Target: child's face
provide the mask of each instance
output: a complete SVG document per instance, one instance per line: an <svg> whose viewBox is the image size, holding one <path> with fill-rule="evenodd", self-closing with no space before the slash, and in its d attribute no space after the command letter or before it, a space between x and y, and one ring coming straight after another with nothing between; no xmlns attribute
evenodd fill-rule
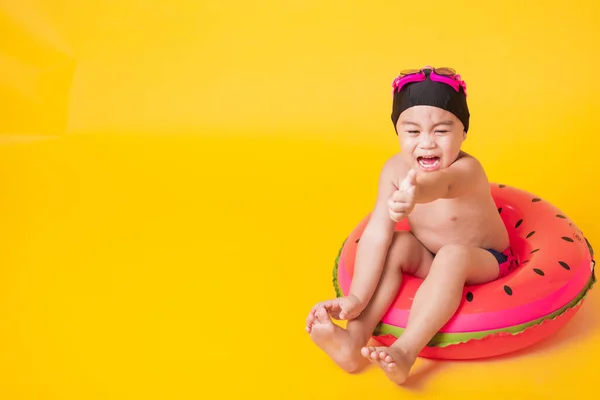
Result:
<svg viewBox="0 0 600 400"><path fill-rule="evenodd" d="M429 106L416 106L407 109L400 116L396 126L401 148L401 152L406 163L419 172L431 172L446 168L454 162L460 153L462 143L466 137L463 125L455 115L440 108Z"/></svg>

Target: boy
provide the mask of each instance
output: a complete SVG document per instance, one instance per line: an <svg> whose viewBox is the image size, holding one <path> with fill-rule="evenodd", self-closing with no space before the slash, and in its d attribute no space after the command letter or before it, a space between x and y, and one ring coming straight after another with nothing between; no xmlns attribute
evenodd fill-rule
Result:
<svg viewBox="0 0 600 400"><path fill-rule="evenodd" d="M394 82L394 92L392 118L399 141L401 151L385 163L380 174L376 204L358 246L354 275L348 296L319 303L309 313L306 329L314 342L347 372L357 371L370 362L380 367L393 382L403 384L420 351L453 315L459 306L465 284L479 284L491 281L507 273L510 263L508 234L491 196L488 180L480 162L460 149L470 126L464 81L451 68L427 68L403 72ZM391 347L365 347L374 329L397 295L403 272L425 279L414 298L406 330ZM412 231L394 232L395 223L407 217ZM349 320L345 330L332 322L331 318Z"/></svg>

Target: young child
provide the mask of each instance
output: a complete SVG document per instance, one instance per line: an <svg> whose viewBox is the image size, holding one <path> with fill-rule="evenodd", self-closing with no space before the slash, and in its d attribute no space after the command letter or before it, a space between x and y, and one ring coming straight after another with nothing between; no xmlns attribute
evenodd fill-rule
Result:
<svg viewBox="0 0 600 400"><path fill-rule="evenodd" d="M477 159L460 149L470 125L464 81L451 68L426 68L403 72L394 82L392 119L399 141L401 151L386 161L380 173L376 204L358 246L354 275L348 296L317 303L307 317L306 328L314 342L342 368L349 372L356 372L370 362L380 367L392 381L401 384L407 379L410 370L421 350L455 313L461 301L464 285L489 282L507 273L510 262L508 234L491 195L487 175ZM365 347L375 328L397 295L403 274L412 274L424 280L414 298L406 330L391 347ZM396 222L407 217L411 231L394 232ZM333 323L330 317L348 322L345 330Z"/></svg>

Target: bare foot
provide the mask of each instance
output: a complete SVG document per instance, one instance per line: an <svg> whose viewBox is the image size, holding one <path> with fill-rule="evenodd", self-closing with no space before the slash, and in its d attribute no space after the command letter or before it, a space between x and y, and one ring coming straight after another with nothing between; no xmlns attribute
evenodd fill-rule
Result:
<svg viewBox="0 0 600 400"><path fill-rule="evenodd" d="M368 364L359 352L360 346L355 345L347 331L338 326L333 323L324 307L319 307L314 314L314 319L307 329L310 333L311 338L319 348L320 348L338 365L347 372L356 372L364 366Z"/></svg>
<svg viewBox="0 0 600 400"><path fill-rule="evenodd" d="M408 377L409 372L415 361L415 359L408 356L404 350L396 347L362 347L361 352L362 356L369 360L380 367L385 372L389 379L399 385L404 383Z"/></svg>

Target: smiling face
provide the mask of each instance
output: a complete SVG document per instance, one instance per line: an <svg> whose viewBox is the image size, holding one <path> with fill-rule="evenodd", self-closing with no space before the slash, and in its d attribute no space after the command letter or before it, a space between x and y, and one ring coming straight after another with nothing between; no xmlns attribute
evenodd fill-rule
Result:
<svg viewBox="0 0 600 400"><path fill-rule="evenodd" d="M400 115L396 127L400 143L402 156L407 164L418 172L431 172L446 168L456 160L461 150L461 146L466 136L463 125L455 115L443 109L431 106L415 106L407 109Z"/></svg>

